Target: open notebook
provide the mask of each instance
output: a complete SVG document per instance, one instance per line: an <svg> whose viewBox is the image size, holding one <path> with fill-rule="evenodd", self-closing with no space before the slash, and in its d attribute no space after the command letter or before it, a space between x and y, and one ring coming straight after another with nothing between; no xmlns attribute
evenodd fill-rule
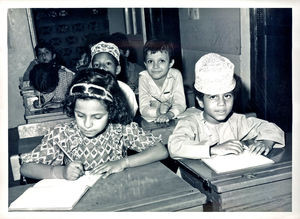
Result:
<svg viewBox="0 0 300 219"><path fill-rule="evenodd" d="M87 174L74 181L67 180L63 179L46 179L42 180L37 183L32 187L28 188L24 193L13 202L9 205L9 210L71 210L90 187L92 187L101 176L102 175L89 175Z"/></svg>
<svg viewBox="0 0 300 219"><path fill-rule="evenodd" d="M248 168L255 167L263 165L270 164L274 163L274 161L262 155L257 155L252 153L248 150L244 150L241 154L237 155L232 154L228 155L220 156L215 156L210 158L202 159L202 161L217 173L222 173L234 171Z"/></svg>

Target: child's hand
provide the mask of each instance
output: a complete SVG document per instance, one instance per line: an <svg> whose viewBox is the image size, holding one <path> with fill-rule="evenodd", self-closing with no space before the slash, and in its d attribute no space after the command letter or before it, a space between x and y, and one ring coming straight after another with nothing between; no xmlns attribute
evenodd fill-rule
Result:
<svg viewBox="0 0 300 219"><path fill-rule="evenodd" d="M169 103L165 102L163 102L162 104L161 102L159 109L160 107L160 114L166 114L171 106Z"/></svg>
<svg viewBox="0 0 300 219"><path fill-rule="evenodd" d="M159 123L166 123L170 121L174 116L174 115L173 113L169 111L170 112L165 113L167 114L162 114L158 116L154 122Z"/></svg>
<svg viewBox="0 0 300 219"><path fill-rule="evenodd" d="M244 150L241 142L237 140L230 140L218 145L212 146L210 150L211 150L211 155L218 155L235 154L239 154L243 152L243 150Z"/></svg>
<svg viewBox="0 0 300 219"><path fill-rule="evenodd" d="M122 160L110 161L108 162L95 167L91 172L91 174L103 174L102 178L105 178L109 176L110 174L119 172L123 171L126 167L126 163L125 159L120 159Z"/></svg>
<svg viewBox="0 0 300 219"><path fill-rule="evenodd" d="M262 154L264 151L264 155L266 155L270 152L274 145L274 142L272 141L267 140L263 140L261 141L256 141L251 145L249 147L249 151L256 154Z"/></svg>
<svg viewBox="0 0 300 219"><path fill-rule="evenodd" d="M68 180L75 180L79 178L80 176L84 175L84 170L81 162L75 161L72 162L66 166L65 167L63 173L63 177Z"/></svg>

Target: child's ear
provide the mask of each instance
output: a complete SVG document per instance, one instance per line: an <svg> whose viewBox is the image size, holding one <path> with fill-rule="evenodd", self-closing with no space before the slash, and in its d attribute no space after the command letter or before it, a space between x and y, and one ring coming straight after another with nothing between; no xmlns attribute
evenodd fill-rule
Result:
<svg viewBox="0 0 300 219"><path fill-rule="evenodd" d="M199 105L202 109L204 108L204 104L202 100L199 99L201 98L196 97L196 99Z"/></svg>
<svg viewBox="0 0 300 219"><path fill-rule="evenodd" d="M118 75L121 71L121 66L119 64L116 68L116 70L115 74Z"/></svg>
<svg viewBox="0 0 300 219"><path fill-rule="evenodd" d="M173 58L169 64L169 68L171 68L174 64L175 62Z"/></svg>

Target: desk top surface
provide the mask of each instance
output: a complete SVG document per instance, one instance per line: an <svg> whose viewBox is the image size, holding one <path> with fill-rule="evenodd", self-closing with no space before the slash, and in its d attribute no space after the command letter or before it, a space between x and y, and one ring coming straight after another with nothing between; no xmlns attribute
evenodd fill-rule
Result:
<svg viewBox="0 0 300 219"><path fill-rule="evenodd" d="M185 159L179 160L180 167L186 169L190 171L196 176L204 181L215 190L218 192L222 192L243 188L260 184L268 183L279 180L290 179L292 175L292 161L291 146L283 148L275 148L266 156L276 162L273 164L269 164L257 167L224 173L218 174L208 167L205 163L200 160Z"/></svg>
<svg viewBox="0 0 300 219"><path fill-rule="evenodd" d="M75 211L174 211L181 210L203 205L206 201L206 196L204 195L184 181L158 161L154 163L134 168L127 169L122 172L112 175L105 179L101 179L86 193L72 210ZM27 189L30 185L9 187L9 204L13 201Z"/></svg>

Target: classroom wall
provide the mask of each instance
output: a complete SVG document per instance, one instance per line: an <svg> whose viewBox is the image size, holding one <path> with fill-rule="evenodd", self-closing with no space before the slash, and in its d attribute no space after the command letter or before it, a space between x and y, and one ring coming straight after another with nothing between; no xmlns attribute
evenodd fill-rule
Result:
<svg viewBox="0 0 300 219"><path fill-rule="evenodd" d="M29 26L27 20L26 9L10 9L7 14L8 18L8 31L7 29L8 37L8 104L8 128L13 128L26 123L24 116L24 112L23 101L20 95L18 85L19 87L19 77L22 77L29 64L34 58L34 54L33 47L31 42ZM123 9L117 9L108 9L109 24L110 32L111 33L119 31L125 33L125 27L123 19Z"/></svg>
<svg viewBox="0 0 300 219"><path fill-rule="evenodd" d="M108 12L109 28L109 33L111 34L117 32L127 33L126 32L125 27L124 12L124 8L108 8Z"/></svg>
<svg viewBox="0 0 300 219"><path fill-rule="evenodd" d="M27 21L26 9L9 9L7 14L8 18L8 58L8 124L8 128L12 128L17 126L21 124L25 124L23 102L18 88L19 84L19 77L22 77L24 73L30 62L34 59L34 55L31 41L30 37L30 33Z"/></svg>
<svg viewBox="0 0 300 219"><path fill-rule="evenodd" d="M244 84L249 91L250 87L250 68L248 63L250 62L250 52L249 45L250 41L249 37L245 39L246 36L250 36L249 31L249 22L248 9L213 8L195 8L191 9L185 8L183 9L179 9L180 29L181 44L182 52L183 72L184 84L192 87L194 82L194 70L195 64L201 56L211 52L218 53L230 59L235 64L235 73L240 76ZM247 104L248 100L244 99L242 104L243 106ZM250 98L248 94L245 94L246 98ZM243 69L243 73L241 75L241 68ZM243 46L241 46L241 41L243 41Z"/></svg>

